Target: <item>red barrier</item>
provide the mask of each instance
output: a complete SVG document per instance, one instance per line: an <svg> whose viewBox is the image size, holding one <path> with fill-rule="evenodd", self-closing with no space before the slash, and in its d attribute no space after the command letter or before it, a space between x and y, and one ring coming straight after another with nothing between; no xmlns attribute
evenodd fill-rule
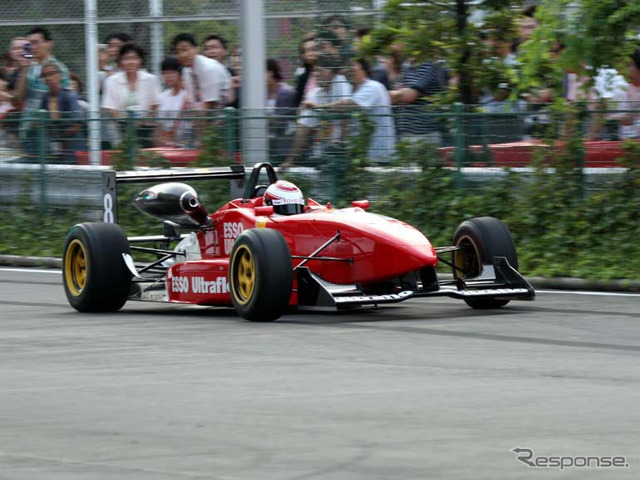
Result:
<svg viewBox="0 0 640 480"><path fill-rule="evenodd" d="M539 140L523 141L499 144L481 145L472 145L468 149L475 154L479 155L486 151L490 154L491 162L472 162L470 166L484 167L488 166L505 167L526 167L531 165L536 149L547 149L552 147ZM622 141L588 141L584 143L585 153L584 166L591 168L609 168L621 166L617 159L623 156ZM448 164L454 165L455 147L442 147L439 151ZM558 151L564 147L564 142L557 142L554 147Z"/></svg>

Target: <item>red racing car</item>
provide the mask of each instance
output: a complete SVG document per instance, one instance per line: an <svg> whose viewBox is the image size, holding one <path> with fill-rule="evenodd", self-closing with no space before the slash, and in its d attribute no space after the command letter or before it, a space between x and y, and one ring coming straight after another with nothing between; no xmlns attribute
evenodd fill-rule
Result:
<svg viewBox="0 0 640 480"><path fill-rule="evenodd" d="M292 183L280 180L269 163L255 165L240 197L229 202L209 215L194 189L181 180L210 178L230 180L241 187L245 180L245 167L123 172L104 171L104 222L76 224L67 235L63 259L63 284L69 303L81 312L117 311L129 300L136 300L232 307L245 319L256 321L273 321L292 308L339 309L404 301L411 298L443 295L462 299L473 308L499 308L514 300L534 300L534 288L519 274L516 250L509 231L501 221L491 217L473 218L458 226L451 246L434 247L420 231L402 221L367 212L369 201L354 201L351 208L335 209L303 197L299 189ZM117 185L124 182L165 182L143 190L134 198L134 204L140 211L164 220L164 235L127 237L117 223L116 198ZM435 269L440 261L452 266L454 279L440 280ZM156 261L136 262L131 253L142 252L155 255ZM262 174L267 184L258 184Z"/></svg>

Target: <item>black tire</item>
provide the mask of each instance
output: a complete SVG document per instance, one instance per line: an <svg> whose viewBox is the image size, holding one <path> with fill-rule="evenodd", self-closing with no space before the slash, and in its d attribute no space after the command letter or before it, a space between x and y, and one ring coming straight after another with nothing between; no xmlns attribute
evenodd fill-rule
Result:
<svg viewBox="0 0 640 480"><path fill-rule="evenodd" d="M234 244L230 257L229 270L229 280L232 303L242 318L252 321L271 321L280 317L287 308L292 291L293 273L291 255L288 245L280 232L272 229L250 229L245 231L239 236Z"/></svg>
<svg viewBox="0 0 640 480"><path fill-rule="evenodd" d="M111 312L119 310L125 303L128 297L132 276L122 257L123 253L130 254L127 238L119 225L110 223L83 223L74 226L70 231L65 242L63 258L63 284L66 296L72 307L81 312Z"/></svg>
<svg viewBox="0 0 640 480"><path fill-rule="evenodd" d="M481 274L482 264L493 264L494 256L505 257L514 269L518 270L518 261L515 246L511 235L507 227L499 219L492 217L478 217L463 222L457 229L453 239L453 246L462 246L465 250L453 252L453 264L463 271L454 268L454 278L472 278ZM509 303L509 300L499 299L492 297L465 299L466 303L474 309L484 309L499 308Z"/></svg>

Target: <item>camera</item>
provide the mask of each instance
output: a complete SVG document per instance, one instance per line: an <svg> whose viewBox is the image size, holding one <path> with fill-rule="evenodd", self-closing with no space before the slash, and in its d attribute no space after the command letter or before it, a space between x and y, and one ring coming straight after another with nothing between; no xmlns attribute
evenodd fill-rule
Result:
<svg viewBox="0 0 640 480"><path fill-rule="evenodd" d="M32 48L31 43L25 43L23 47L23 56L25 59L29 59L33 58Z"/></svg>

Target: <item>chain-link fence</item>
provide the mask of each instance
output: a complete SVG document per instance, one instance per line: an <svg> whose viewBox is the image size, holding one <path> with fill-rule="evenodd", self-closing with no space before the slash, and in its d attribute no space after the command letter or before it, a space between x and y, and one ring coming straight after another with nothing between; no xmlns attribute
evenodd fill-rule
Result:
<svg viewBox="0 0 640 480"><path fill-rule="evenodd" d="M619 126L611 127L611 117L625 112L598 111L582 118L576 126L574 114L551 114L545 110L493 113L476 111L478 107L455 105L450 107L424 107L425 113L435 128L429 135L404 136L398 133L394 125L405 112L398 110L385 114L357 111L315 111L311 117L290 111L281 112L260 110L244 112L228 107L204 118L199 112L179 112L144 118L137 117L131 112L125 117L100 119L103 130L112 129L119 134L119 144L101 150L101 166L90 166L86 132L89 121L81 115L65 118L52 118L47 111L35 112L31 118L34 142L27 148L18 140L20 123L24 118L6 118L0 122L0 137L5 146L0 152L1 203L7 205L16 199L13 185L20 176L31 175L31 199L40 205L72 204L80 198L100 205L99 191L93 196L84 186L93 173L95 183L102 168L125 170L141 167L204 167L243 163L245 153L238 142L239 118L248 116L266 120L268 127L267 160L291 174L302 175L313 183L312 195L322 200L345 199L355 188L344 180L347 171L352 173L349 181L358 180L358 172L375 172L379 180L362 189L361 193L377 198L384 187L384 177L431 168L450 171L456 188L466 189L504 178L510 172L529 174L536 167L555 168L557 159L569 156L572 167L584 171L584 191L601 191L609 188L610 182L626 171L623 159L626 155L618 133ZM52 175L66 180L73 190L51 182ZM596 136L591 134L597 124L609 125Z"/></svg>
<svg viewBox="0 0 640 480"><path fill-rule="evenodd" d="M99 0L97 14L99 42L104 43L109 32L125 32L149 52L159 49L160 55L171 54L171 40L177 33L190 32L200 42L209 35L218 33L228 41L229 65L232 61L231 54L241 47L239 33L240 0L187 0L178 2L166 0ZM300 64L298 46L301 39L310 32L319 31L326 27L328 20L336 15L344 22L345 29L341 41L348 45L358 27L371 26L382 2L373 0L265 0L266 56L276 58L281 62L286 80L291 80L296 69ZM9 49L12 38L24 36L33 26L41 26L49 29L55 43L53 54L82 79L86 79L84 16L84 6L81 0L6 0L0 3L0 50ZM148 58L146 68L151 71L158 72L160 58Z"/></svg>

